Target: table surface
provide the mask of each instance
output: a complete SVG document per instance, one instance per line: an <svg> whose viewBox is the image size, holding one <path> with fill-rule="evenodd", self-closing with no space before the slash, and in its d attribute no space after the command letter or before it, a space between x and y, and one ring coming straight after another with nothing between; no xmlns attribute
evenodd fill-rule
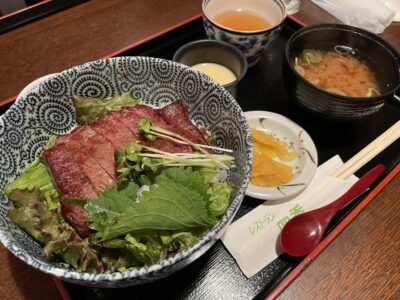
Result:
<svg viewBox="0 0 400 300"><path fill-rule="evenodd" d="M57 72L78 64L97 59L159 32L167 28L201 13L201 0L165 0L161 1L151 0L92 0L16 29L0 36L0 100L13 97L25 86L35 79L44 75ZM280 299L326 299L330 298L353 299L393 299L400 296L400 234L398 223L400 219L400 190L400 175L398 174L384 189L293 283L280 295ZM47 299L62 299L51 277L29 267L10 254L4 247L0 245L0 299L43 299L44 288ZM301 11L293 16L308 25L324 22L338 22L334 18L317 7L308 0L303 0ZM400 52L400 23L393 23L381 36Z"/></svg>

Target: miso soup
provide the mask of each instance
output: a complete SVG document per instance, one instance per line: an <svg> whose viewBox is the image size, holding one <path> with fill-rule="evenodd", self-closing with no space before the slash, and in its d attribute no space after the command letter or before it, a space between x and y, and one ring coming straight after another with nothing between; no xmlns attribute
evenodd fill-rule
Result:
<svg viewBox="0 0 400 300"><path fill-rule="evenodd" d="M373 72L365 63L354 56L352 49L342 46L337 46L331 51L309 49L304 49L299 56L295 58L295 69L308 81L316 86L329 92L345 96L356 97L367 97L376 96L380 94L378 83Z"/></svg>

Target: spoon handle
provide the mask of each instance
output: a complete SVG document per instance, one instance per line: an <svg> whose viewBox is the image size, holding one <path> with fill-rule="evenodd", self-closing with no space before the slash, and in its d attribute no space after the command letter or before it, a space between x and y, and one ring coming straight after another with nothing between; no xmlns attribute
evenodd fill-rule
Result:
<svg viewBox="0 0 400 300"><path fill-rule="evenodd" d="M350 201L361 194L363 192L382 175L385 170L385 166L383 164L379 164L373 168L361 177L348 191L335 201L329 205L331 208L335 208L339 209L341 208Z"/></svg>

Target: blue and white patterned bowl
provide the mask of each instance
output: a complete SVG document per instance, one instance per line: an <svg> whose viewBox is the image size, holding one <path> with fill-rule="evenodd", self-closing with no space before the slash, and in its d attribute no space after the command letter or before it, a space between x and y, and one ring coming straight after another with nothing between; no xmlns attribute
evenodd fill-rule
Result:
<svg viewBox="0 0 400 300"><path fill-rule="evenodd" d="M253 66L258 62L261 55L267 48L279 35L284 21L286 17L286 9L284 3L280 0L259 0L255 1L241 0L203 0L202 8L203 12L203 23L208 38L225 41L235 46L241 50L247 59L249 68ZM229 11L235 11L237 10L247 10L258 14L266 18L272 26L268 29L257 31L239 31L228 28L214 21L214 17L222 12Z"/></svg>
<svg viewBox="0 0 400 300"><path fill-rule="evenodd" d="M41 152L43 146L51 134L64 135L77 126L75 113L72 102L72 95L103 98L129 91L136 98L144 99L146 103L159 106L178 100L184 100L188 106L191 119L199 126L206 127L217 136L217 146L233 149L237 167L229 174L234 186L230 207L217 225L205 236L194 245L186 250L151 266L132 271L103 274L93 274L76 272L67 265L56 260L50 261L44 258L40 245L6 217L6 213L13 203L0 191L0 240L7 249L27 264L61 279L78 284L102 287L122 287L140 284L167 276L192 262L207 251L221 235L237 211L242 201L249 179L252 162L252 141L247 122L241 109L232 96L223 88L201 73L183 65L171 61L146 57L120 57L86 63L54 75L22 93L15 103L0 119L0 186L1 190L18 176Z"/></svg>

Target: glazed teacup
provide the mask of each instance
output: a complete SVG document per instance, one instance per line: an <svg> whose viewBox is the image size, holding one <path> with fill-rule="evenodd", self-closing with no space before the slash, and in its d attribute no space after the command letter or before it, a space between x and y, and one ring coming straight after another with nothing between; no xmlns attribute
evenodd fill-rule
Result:
<svg viewBox="0 0 400 300"><path fill-rule="evenodd" d="M203 20L206 33L209 39L221 40L229 43L235 46L241 50L245 56L250 67L255 65L258 61L260 56L269 45L273 41L277 38L281 30L284 21L286 17L286 11L285 6L281 0L204 0L202 5L203 15Z"/></svg>

